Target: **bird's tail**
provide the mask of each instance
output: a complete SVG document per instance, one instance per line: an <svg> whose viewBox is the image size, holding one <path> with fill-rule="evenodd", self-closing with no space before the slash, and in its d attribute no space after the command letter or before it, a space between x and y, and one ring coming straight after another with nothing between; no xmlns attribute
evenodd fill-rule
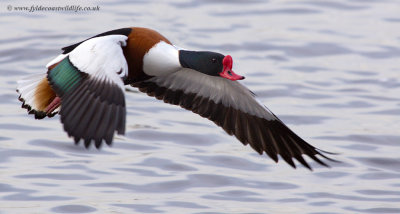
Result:
<svg viewBox="0 0 400 214"><path fill-rule="evenodd" d="M34 114L36 119L41 119L47 116L51 117L58 113L59 108L60 104L60 100L49 84L46 73L41 74L36 74L28 76L22 79L17 81L17 91L19 94L19 99L22 103L22 108L26 108L29 114Z"/></svg>

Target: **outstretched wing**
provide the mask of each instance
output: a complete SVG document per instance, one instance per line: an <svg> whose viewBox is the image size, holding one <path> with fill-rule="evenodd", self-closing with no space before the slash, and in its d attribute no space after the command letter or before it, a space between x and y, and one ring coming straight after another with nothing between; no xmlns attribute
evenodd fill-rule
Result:
<svg viewBox="0 0 400 214"><path fill-rule="evenodd" d="M100 147L103 140L110 145L115 131L123 135L125 131L125 120L126 114L124 92L124 84L122 78L126 76L128 71L127 63L123 54L121 46L125 46L127 37L123 35L108 35L90 39L81 43L68 53L61 56L55 66L50 66L47 77L51 86L61 100L61 120L68 135L74 137L76 143L83 139L87 148L93 140L95 143L96 147Z"/></svg>
<svg viewBox="0 0 400 214"><path fill-rule="evenodd" d="M327 166L320 158L320 157L332 160L324 155L322 151L307 143L292 131L268 109L255 99L255 95L249 90L238 82L219 77L210 76L188 69L184 69L175 73L163 76L153 77L145 81L132 84L140 90L165 102L180 106L212 121L216 124L224 129L229 135L234 135L245 145L250 144L250 146L260 154L264 152L276 162L278 162L278 154L289 164L293 167L296 167L292 159L296 159L307 168L312 169L302 156L303 154L310 157L321 165Z"/></svg>

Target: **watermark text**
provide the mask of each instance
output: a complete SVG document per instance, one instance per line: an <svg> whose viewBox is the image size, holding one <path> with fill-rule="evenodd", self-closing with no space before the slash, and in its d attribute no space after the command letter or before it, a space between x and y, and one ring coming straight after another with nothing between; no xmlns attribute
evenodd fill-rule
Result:
<svg viewBox="0 0 400 214"><path fill-rule="evenodd" d="M50 12L48 11L57 12L83 12L100 11L100 7L99 5L95 6L84 6L76 5L56 6L47 6L39 5L23 6L19 6L7 5L7 10L9 11L30 12L30 13L37 12Z"/></svg>

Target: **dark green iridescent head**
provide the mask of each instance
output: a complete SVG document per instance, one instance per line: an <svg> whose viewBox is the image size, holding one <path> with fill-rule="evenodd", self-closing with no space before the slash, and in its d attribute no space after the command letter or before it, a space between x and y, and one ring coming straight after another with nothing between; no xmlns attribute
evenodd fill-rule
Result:
<svg viewBox="0 0 400 214"><path fill-rule="evenodd" d="M244 77L236 74L232 71L232 63L233 65L232 57L228 55L226 56L219 53L206 51L195 51L179 50L179 60L182 67L192 69L211 76L220 76L227 79L232 80L239 80L244 79Z"/></svg>

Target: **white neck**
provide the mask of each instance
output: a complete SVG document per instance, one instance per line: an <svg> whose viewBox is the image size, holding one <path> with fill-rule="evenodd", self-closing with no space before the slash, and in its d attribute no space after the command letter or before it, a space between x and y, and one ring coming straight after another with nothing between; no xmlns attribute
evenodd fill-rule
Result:
<svg viewBox="0 0 400 214"><path fill-rule="evenodd" d="M165 41L161 41L155 45L144 55L143 60L143 70L147 75L154 76L158 76L172 73L182 69L181 65L179 61L179 50L175 46L168 44Z"/></svg>

